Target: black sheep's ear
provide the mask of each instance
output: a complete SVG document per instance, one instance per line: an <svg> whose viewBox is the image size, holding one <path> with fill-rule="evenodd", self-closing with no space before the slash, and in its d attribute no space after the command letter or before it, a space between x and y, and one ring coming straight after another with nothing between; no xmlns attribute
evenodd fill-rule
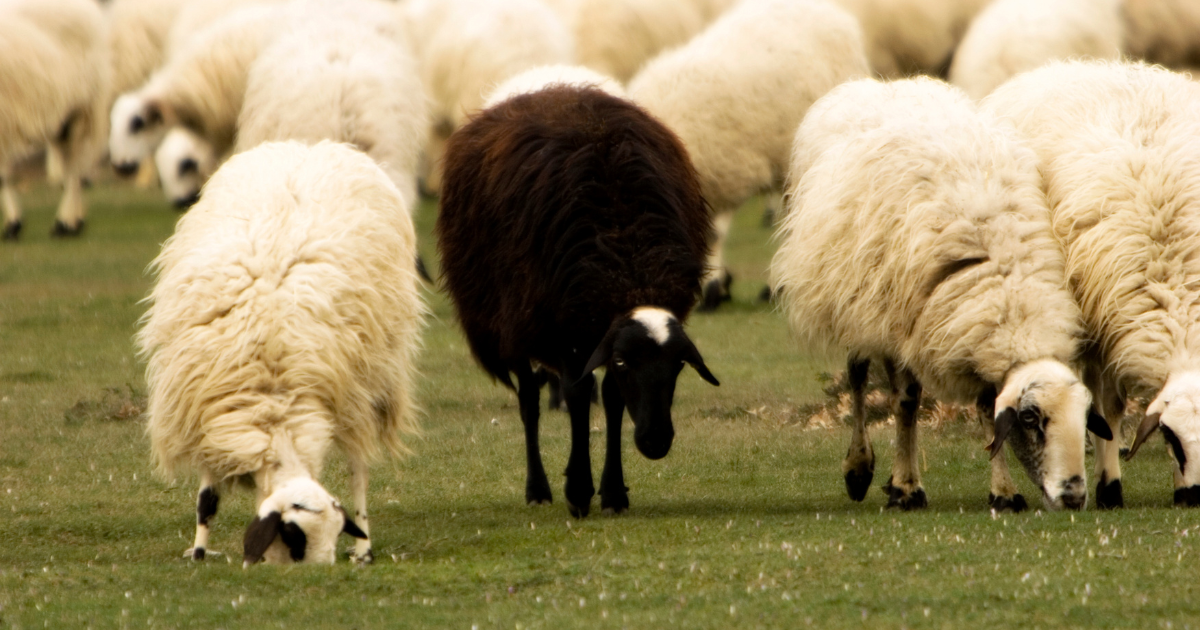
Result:
<svg viewBox="0 0 1200 630"><path fill-rule="evenodd" d="M613 327L608 331L595 350L589 359L583 370L581 377L590 374L595 370L608 362L611 357L615 340L617 328Z"/></svg>
<svg viewBox="0 0 1200 630"><path fill-rule="evenodd" d="M1136 437L1125 458L1127 462L1134 456L1146 439L1160 427L1161 413L1147 414L1137 431Z"/></svg>
<svg viewBox="0 0 1200 630"><path fill-rule="evenodd" d="M715 386L719 386L720 384L716 377L709 371L700 353L692 341L685 334L683 338L686 344L684 352L683 360L690 364L704 380Z"/></svg>
<svg viewBox="0 0 1200 630"><path fill-rule="evenodd" d="M1016 423L1018 418L1018 414L1016 409L1012 407L1007 407L996 416L994 424L994 438L991 444L986 447L990 452L990 458L994 458L1001 453L1003 444L1012 428Z"/></svg>
<svg viewBox="0 0 1200 630"><path fill-rule="evenodd" d="M338 509L342 512L344 519L344 524L342 532L358 539L369 539L368 535L350 518L344 507L339 506Z"/></svg>
<svg viewBox="0 0 1200 630"><path fill-rule="evenodd" d="M1106 419L1097 410L1094 406L1089 409L1087 420L1087 429L1098 437L1109 442L1113 439L1113 435Z"/></svg>
<svg viewBox="0 0 1200 630"><path fill-rule="evenodd" d="M281 513L277 511L272 511L265 518L256 516L247 529L244 538L244 567L261 561L266 550L280 533L281 519Z"/></svg>

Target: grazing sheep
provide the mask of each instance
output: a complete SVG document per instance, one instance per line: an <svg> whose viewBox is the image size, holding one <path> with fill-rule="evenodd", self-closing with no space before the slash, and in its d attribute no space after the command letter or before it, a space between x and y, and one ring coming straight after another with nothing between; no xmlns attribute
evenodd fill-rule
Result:
<svg viewBox="0 0 1200 630"><path fill-rule="evenodd" d="M283 28L284 14L279 7L263 5L245 8L221 18L196 35L139 89L119 97L112 108L109 147L112 164L120 173L133 173L143 159L150 156L169 128L182 124L211 144L217 154L224 154L233 144L238 114L241 110L249 68L260 52Z"/></svg>
<svg viewBox="0 0 1200 630"><path fill-rule="evenodd" d="M223 156L218 156L208 142L193 132L182 126L176 126L167 132L155 153L155 163L163 190L171 204L179 210L186 210L199 200L200 192L203 185L212 175L223 160Z"/></svg>
<svg viewBox="0 0 1200 630"><path fill-rule="evenodd" d="M993 0L835 0L861 20L869 60L875 73L881 78L897 78L918 74L945 76L956 47L974 16Z"/></svg>
<svg viewBox="0 0 1200 630"><path fill-rule="evenodd" d="M867 79L837 87L813 107L796 135L797 159L790 179L788 212L780 227L780 247L770 267L780 302L797 336L815 348L848 350L855 419L854 438L842 468L850 496L861 501L871 481L874 459L865 424L863 391L870 359L882 359L890 372L897 401L897 454L887 486L889 507L920 508L926 505L917 458L916 416L923 387L945 402L976 402L986 423L993 421L991 506L1019 511L1025 507L1001 455L1006 439L1050 508L1081 509L1086 502L1085 426L1110 437L1106 422L1091 412L1091 395L1070 366L1081 347L1080 312L1064 286L1062 253L1054 241L1033 154L1018 143L1012 130L979 113L962 92L931 78L884 83Z"/></svg>
<svg viewBox="0 0 1200 630"><path fill-rule="evenodd" d="M3 239L17 239L22 227L22 214L13 185L13 163L48 144L62 159L64 191L57 210L53 234L57 236L77 235L83 229L86 211L82 193L82 174L93 163L103 145L104 117L110 74L106 27L100 7L93 0L8 0L0 5L0 80L0 198L4 211Z"/></svg>
<svg viewBox="0 0 1200 630"><path fill-rule="evenodd" d="M551 85L558 85L581 88L588 87L599 89L615 97L625 98L624 88L612 78L585 67L560 64L536 67L514 76L497 86L488 96L482 108L487 109L513 96L540 91Z"/></svg>
<svg viewBox="0 0 1200 630"><path fill-rule="evenodd" d="M743 0L686 45L653 59L629 84L629 96L661 120L682 139L698 171L706 200L712 205L718 234L710 252L708 275L705 280L703 308L711 310L728 297L729 277L723 266L723 245L735 210L751 196L775 188L782 182L795 130L811 104L839 83L868 73L859 26L851 15L826 0Z"/></svg>
<svg viewBox="0 0 1200 630"><path fill-rule="evenodd" d="M426 105L415 62L405 48L364 25L340 22L329 25L313 24L283 35L261 52L249 71L234 152L241 152L266 141L297 140L311 142L327 139L352 144L375 159L402 192L409 208L415 208L417 197L415 176L418 158L427 130ZM165 192L177 207L193 204L215 160L215 148L188 131L162 143L156 155Z"/></svg>
<svg viewBox="0 0 1200 630"><path fill-rule="evenodd" d="M1123 0L1122 11L1125 27L1125 50L1131 56L1170 67L1190 69L1200 68L1200 4L1192 0Z"/></svg>
<svg viewBox="0 0 1200 630"><path fill-rule="evenodd" d="M572 63L574 55L572 38L568 29L555 12L539 0L412 0L405 5L423 83L431 100L431 128L421 173L426 190L435 193L440 189L441 159L448 136L482 107L486 96L497 84L527 69L543 65Z"/></svg>
<svg viewBox="0 0 1200 630"><path fill-rule="evenodd" d="M112 0L108 10L110 58L112 62L112 94L121 94L141 86L154 70L161 66L165 58L169 33L180 12L190 10L194 7L205 7L210 3L187 3L183 0Z"/></svg>
<svg viewBox="0 0 1200 630"><path fill-rule="evenodd" d="M1128 396L1153 396L1130 454L1159 426L1176 456L1175 499L1177 504L1200 505L1200 382L1200 108L1200 86L1186 76L1142 64L1058 62L1012 79L984 100L983 107L1014 123L1038 156L1051 211L1054 233L1065 251L1067 280L1082 310L1085 328L1097 347L1088 367L1089 379L1116 434ZM1116 507L1123 505L1117 442L1096 442L1097 506Z"/></svg>
<svg viewBox="0 0 1200 630"><path fill-rule="evenodd" d="M972 98L979 100L1011 77L1054 60L1072 58L1119 59L1122 47L1122 28L1118 0L996 0L975 18L955 53L949 76L952 83L960 87Z"/></svg>
<svg viewBox="0 0 1200 630"><path fill-rule="evenodd" d="M366 508L367 464L382 453L397 454L405 451L399 433L415 428L410 394L424 311L412 258L416 255L414 230L400 192L370 159L345 145L323 142L311 147L292 142L264 144L230 159L209 181L203 198L181 221L153 265L158 277L137 343L147 363L149 435L158 470L172 476L181 469L196 469L201 476L196 541L188 556L201 560L206 554L209 520L216 512L221 487L237 479L252 479L257 491L256 516L245 534L245 562L334 562L336 537L342 530L358 538L354 559L368 562L372 556ZM318 482L328 449L336 442L348 456L356 511L353 520Z"/></svg>
<svg viewBox="0 0 1200 630"><path fill-rule="evenodd" d="M201 2L190 2L180 10L175 20L171 23L167 38L166 51L168 57L172 56L185 47L192 38L203 31L212 24L229 15L248 7L272 4L280 4L287 0L205 0Z"/></svg>
<svg viewBox="0 0 1200 630"><path fill-rule="evenodd" d="M572 441L564 492L572 515L587 516L594 491L589 452L589 415L595 368L607 367L602 389L607 425L607 451L600 489L602 510L620 513L629 507L621 462L621 422L627 405L634 423L634 443L645 456L656 460L668 454L674 435L670 412L676 379L687 361L710 383L718 384L681 325L696 300L711 225L695 174L679 139L632 103L594 88L553 85L541 91L514 96L481 113L451 137L447 145L444 186L437 226L445 283L475 357L488 373L516 391L525 430L528 471L525 500L532 505L553 500L538 446L539 392L542 379L534 373L535 363L560 375L570 416Z"/></svg>

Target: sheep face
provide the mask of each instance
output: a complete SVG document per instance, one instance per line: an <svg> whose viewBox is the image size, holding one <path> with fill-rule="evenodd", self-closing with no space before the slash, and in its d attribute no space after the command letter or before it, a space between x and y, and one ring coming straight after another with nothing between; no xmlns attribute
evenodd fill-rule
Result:
<svg viewBox="0 0 1200 630"><path fill-rule="evenodd" d="M674 435L671 413L676 380L685 363L691 364L705 380L715 385L719 383L706 366L700 354L673 314L661 308L641 307L614 323L591 358L586 372L605 364L609 376L615 378L634 425L634 441L639 451L649 459L660 459L669 453Z"/></svg>
<svg viewBox="0 0 1200 630"><path fill-rule="evenodd" d="M344 532L358 538L366 538L366 534L350 519L341 504L319 484L310 478L295 478L286 482L274 490L260 505L255 518L246 531L244 542L244 566L263 561L274 564L301 563L334 563L336 554L336 542L339 534Z"/></svg>
<svg viewBox="0 0 1200 630"><path fill-rule="evenodd" d="M166 132L166 126L162 109L158 103L146 100L134 94L126 94L118 98L112 107L109 147L112 164L119 174L130 175L136 171L142 159L149 157Z"/></svg>
<svg viewBox="0 0 1200 630"><path fill-rule="evenodd" d="M1169 378L1163 389L1147 408L1145 418L1138 430L1137 435L1127 457L1132 457L1151 434L1157 429L1161 430L1176 464L1176 477L1175 504L1192 507L1200 506L1200 372L1184 372Z"/></svg>
<svg viewBox="0 0 1200 630"><path fill-rule="evenodd" d="M199 200L200 191L203 185L215 170L217 159L212 146L201 137L183 127L176 126L166 133L155 154L155 162L163 189L167 197L177 209L185 210Z"/></svg>
<svg viewBox="0 0 1200 630"><path fill-rule="evenodd" d="M1087 496L1085 459L1086 433L1089 429L1104 439L1111 439L1111 433L1105 420L1093 411L1091 395L1071 369L1057 360L1040 360L1021 366L1010 373L1003 389L996 398L995 438L990 447L993 457L999 454L1006 439L1032 481L1042 489L1044 505L1049 509L1083 509Z"/></svg>

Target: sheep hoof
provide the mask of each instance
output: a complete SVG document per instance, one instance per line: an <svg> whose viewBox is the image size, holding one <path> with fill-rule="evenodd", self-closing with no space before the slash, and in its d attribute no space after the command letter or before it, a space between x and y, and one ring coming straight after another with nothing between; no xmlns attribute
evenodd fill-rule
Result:
<svg viewBox="0 0 1200 630"><path fill-rule="evenodd" d="M989 492L988 502L990 507L998 512L1010 511L1014 513L1019 513L1027 509L1028 505L1024 497L1020 493L1014 494L1012 497L998 496Z"/></svg>
<svg viewBox="0 0 1200 630"><path fill-rule="evenodd" d="M544 479L539 482L531 482L527 484L526 495L526 501L529 506L550 505L552 502L552 494L547 481Z"/></svg>
<svg viewBox="0 0 1200 630"><path fill-rule="evenodd" d="M926 508L928 504L926 494L923 488L918 486L911 490L906 490L899 486L893 485L890 478L888 482L882 489L888 494L887 508L899 507L902 511L907 511Z"/></svg>
<svg viewBox="0 0 1200 630"><path fill-rule="evenodd" d="M573 492L570 482L568 481L565 493L569 513L576 518L584 518L589 514L591 500L595 493L589 482L587 488L579 489Z"/></svg>
<svg viewBox="0 0 1200 630"><path fill-rule="evenodd" d="M3 240L10 240L14 241L18 239L20 233L23 226L22 222L20 220L8 223L4 227L2 237Z"/></svg>
<svg viewBox="0 0 1200 630"><path fill-rule="evenodd" d="M624 488L621 492L606 493L602 488L601 493L601 502L602 514L610 516L613 516L625 513L629 507L629 501L627 493L628 488Z"/></svg>
<svg viewBox="0 0 1200 630"><path fill-rule="evenodd" d="M716 310L721 303L731 301L732 297L730 289L733 279L732 275L727 270L722 273L722 277L712 279L704 285L702 292L702 300L697 310L701 312L710 312Z"/></svg>
<svg viewBox="0 0 1200 630"><path fill-rule="evenodd" d="M774 293L771 287L769 286L764 286L759 295L759 302L765 303L769 303L773 301L774 297Z"/></svg>
<svg viewBox="0 0 1200 630"><path fill-rule="evenodd" d="M205 560L207 556L211 556L218 557L224 555L220 552L211 550L202 547L200 548L192 548L185 551L183 555L184 558L199 561Z"/></svg>
<svg viewBox="0 0 1200 630"><path fill-rule="evenodd" d="M351 560L358 565L369 565L374 563L373 550L369 549L366 552L360 555L355 555L352 551L351 556Z"/></svg>
<svg viewBox="0 0 1200 630"><path fill-rule="evenodd" d="M1122 482L1119 478L1109 483L1104 475L1097 484L1096 495L1096 507L1099 509L1111 509L1124 507Z"/></svg>
<svg viewBox="0 0 1200 630"><path fill-rule="evenodd" d="M81 220L73 227L68 226L60 220L56 220L50 235L56 237L72 237L79 236L82 232L85 226L85 222Z"/></svg>
<svg viewBox="0 0 1200 630"><path fill-rule="evenodd" d="M1200 486L1195 485L1187 488L1177 488L1174 493L1174 504L1178 507L1195 507L1200 506Z"/></svg>
<svg viewBox="0 0 1200 630"><path fill-rule="evenodd" d="M863 501L869 490L873 477L874 461L860 461L854 468L847 471L844 477L847 491L850 498L857 502Z"/></svg>

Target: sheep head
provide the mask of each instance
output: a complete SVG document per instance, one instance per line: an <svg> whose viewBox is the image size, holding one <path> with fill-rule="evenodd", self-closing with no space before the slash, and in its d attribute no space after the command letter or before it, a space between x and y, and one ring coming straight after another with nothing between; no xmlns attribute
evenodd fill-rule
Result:
<svg viewBox="0 0 1200 630"><path fill-rule="evenodd" d="M992 457L999 455L1006 440L1032 481L1042 489L1044 505L1049 509L1083 509L1087 496L1085 459L1086 433L1089 429L1103 439L1112 440L1112 435L1107 423L1094 409L1090 393L1071 369L1062 363L1054 360L1039 360L1018 367L1008 374L1003 388L997 396L994 439L988 447Z"/></svg>
<svg viewBox="0 0 1200 630"><path fill-rule="evenodd" d="M211 144L198 135L182 126L177 126L170 129L164 137L155 154L155 162L164 192L175 207L180 210L185 210L199 200L200 191L203 185L217 168L217 157Z"/></svg>
<svg viewBox="0 0 1200 630"><path fill-rule="evenodd" d="M136 171L142 159L150 156L167 131L168 114L162 104L156 100L145 98L138 94L124 94L116 100L111 111L111 126L109 140L109 147L112 164L120 174L129 175Z"/></svg>
<svg viewBox="0 0 1200 630"><path fill-rule="evenodd" d="M1132 458L1149 436L1160 429L1175 461L1176 467L1175 504L1189 507L1200 506L1200 372L1184 372L1168 378L1166 385L1146 409L1146 414L1126 459Z"/></svg>
<svg viewBox="0 0 1200 630"><path fill-rule="evenodd" d="M634 425L634 440L639 451L650 459L660 459L668 454L674 436L671 411L676 381L685 363L692 365L703 379L714 385L720 384L706 366L702 357L676 317L668 311L655 307L639 307L614 322L591 357L584 372L589 373L601 366L606 366L607 378L615 378Z"/></svg>
<svg viewBox="0 0 1200 630"><path fill-rule="evenodd" d="M299 563L303 562L332 564L335 560L337 538L342 532L363 540L368 536L351 520L339 502L318 483L310 478L299 477L289 480L276 488L259 506L256 516L247 529L244 539L244 567L262 561L274 564Z"/></svg>

